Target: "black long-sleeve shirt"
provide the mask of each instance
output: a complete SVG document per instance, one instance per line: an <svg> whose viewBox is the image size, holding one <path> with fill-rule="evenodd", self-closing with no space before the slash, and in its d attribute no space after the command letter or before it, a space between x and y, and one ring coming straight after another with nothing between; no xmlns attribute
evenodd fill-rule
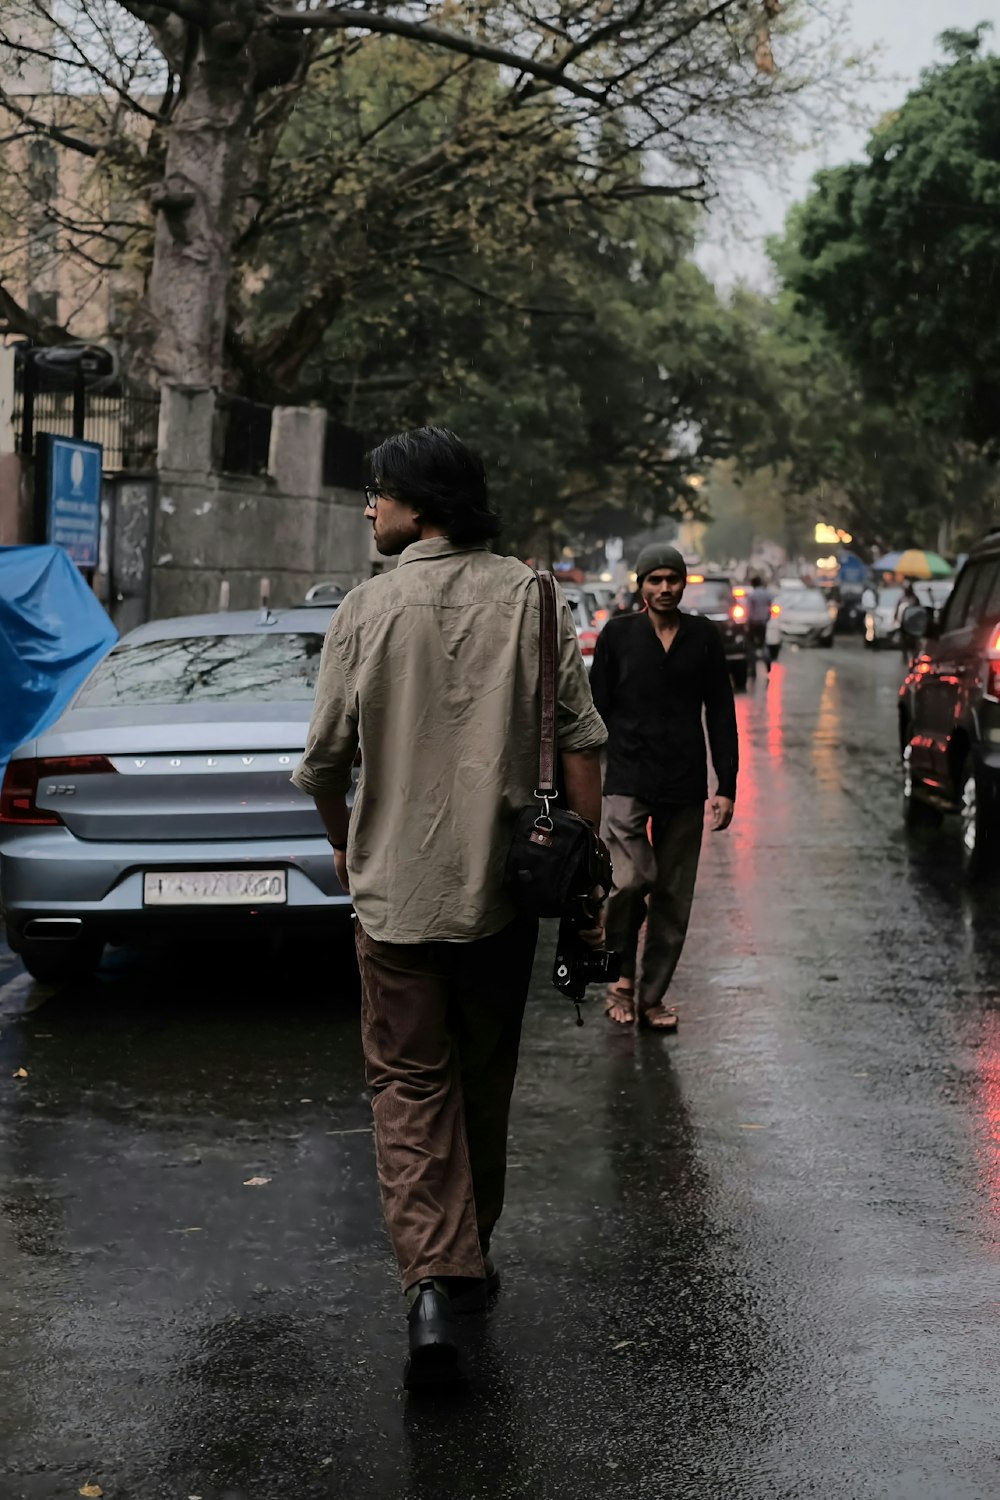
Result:
<svg viewBox="0 0 1000 1500"><path fill-rule="evenodd" d="M738 767L738 741L734 698L722 643L714 624L702 617L681 612L679 628L669 651L665 652L646 613L612 616L599 636L592 665L591 684L595 704L608 729L607 764L604 790L606 795L629 795L649 804L688 805L704 802L708 792L703 707L720 796L735 798Z"/></svg>

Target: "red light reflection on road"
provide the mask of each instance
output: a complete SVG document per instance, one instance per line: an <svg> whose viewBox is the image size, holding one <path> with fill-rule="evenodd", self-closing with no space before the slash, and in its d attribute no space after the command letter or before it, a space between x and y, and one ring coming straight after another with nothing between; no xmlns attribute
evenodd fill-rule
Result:
<svg viewBox="0 0 1000 1500"><path fill-rule="evenodd" d="M785 756L784 673L777 665L766 679L763 670L747 692L735 696L740 750L740 768L737 810L737 842L742 845L741 833L747 833L766 807L772 822L778 815L783 801L771 781Z"/></svg>
<svg viewBox="0 0 1000 1500"><path fill-rule="evenodd" d="M977 1127L979 1138L977 1149L980 1173L989 1198L991 1214L994 1220L1000 1220L1000 1011L992 1010L986 1014L981 1044L976 1053L979 1084L977 1095Z"/></svg>
<svg viewBox="0 0 1000 1500"><path fill-rule="evenodd" d="M737 985L742 995L751 987L764 985L763 968L775 947L771 925L772 882L761 880L761 851L789 847L794 840L793 813L787 794L785 757L786 707L782 668L773 668L769 682L762 673L746 693L737 695L736 703L740 750L740 774L734 822L729 833L707 836L705 856L713 866L719 894L730 910L726 952L719 965L716 980L724 992Z"/></svg>
<svg viewBox="0 0 1000 1500"><path fill-rule="evenodd" d="M836 669L830 668L825 673L824 684L812 738L812 758L820 791L835 793L839 797L841 792L842 748L842 735L840 709L840 691Z"/></svg>
<svg viewBox="0 0 1000 1500"><path fill-rule="evenodd" d="M767 719L766 744L769 757L779 760L784 760L784 710L783 697L785 678L784 670L778 665L774 665L770 674L767 687Z"/></svg>

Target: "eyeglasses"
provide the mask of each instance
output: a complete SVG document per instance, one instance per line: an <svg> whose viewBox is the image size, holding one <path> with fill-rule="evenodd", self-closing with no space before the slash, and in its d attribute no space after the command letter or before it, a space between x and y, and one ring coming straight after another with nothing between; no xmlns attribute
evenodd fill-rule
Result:
<svg viewBox="0 0 1000 1500"><path fill-rule="evenodd" d="M380 485L377 483L373 485L364 485L365 509L375 509L379 500L392 500L396 498L391 495Z"/></svg>

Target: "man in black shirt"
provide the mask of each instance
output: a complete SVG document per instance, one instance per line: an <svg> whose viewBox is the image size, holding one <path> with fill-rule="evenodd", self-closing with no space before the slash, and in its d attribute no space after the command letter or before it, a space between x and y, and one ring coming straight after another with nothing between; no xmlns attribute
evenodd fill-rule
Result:
<svg viewBox="0 0 1000 1500"><path fill-rule="evenodd" d="M636 568L644 612L610 618L598 639L591 675L592 696L609 733L601 831L613 858L615 885L607 906L607 944L622 954L622 980L608 992L607 1013L618 1024L640 1023L662 1031L676 1028L676 1012L663 1003L686 937L700 852L708 787L703 709L719 788L711 801L712 830L727 829L733 818L738 764L738 743L733 693L721 640L712 621L679 610L686 583L686 563L676 548L655 543L641 551ZM637 986L636 979L638 938L644 919L648 925Z"/></svg>

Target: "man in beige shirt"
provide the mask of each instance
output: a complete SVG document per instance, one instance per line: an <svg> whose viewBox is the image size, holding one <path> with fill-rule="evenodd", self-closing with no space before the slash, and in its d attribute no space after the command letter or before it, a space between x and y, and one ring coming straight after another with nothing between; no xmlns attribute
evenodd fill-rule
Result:
<svg viewBox="0 0 1000 1500"><path fill-rule="evenodd" d="M292 780L315 798L333 846L338 878L353 896L363 991L362 1034L373 1107L376 1156L383 1206L404 1287L411 1297L406 1385L412 1389L462 1378L452 1313L479 1309L500 1283L488 1247L503 1202L508 1114L538 924L515 911L502 882L516 812L533 798L538 757L538 588L530 568L486 548L498 529L480 460L450 432L432 428L390 437L370 456L374 482L365 494L377 548L400 565L351 591L333 618L323 652L306 752ZM593 704L568 605L559 611L558 733L566 804L596 825L601 811L599 751L607 735ZM363 767L350 819L345 799L358 749Z"/></svg>

